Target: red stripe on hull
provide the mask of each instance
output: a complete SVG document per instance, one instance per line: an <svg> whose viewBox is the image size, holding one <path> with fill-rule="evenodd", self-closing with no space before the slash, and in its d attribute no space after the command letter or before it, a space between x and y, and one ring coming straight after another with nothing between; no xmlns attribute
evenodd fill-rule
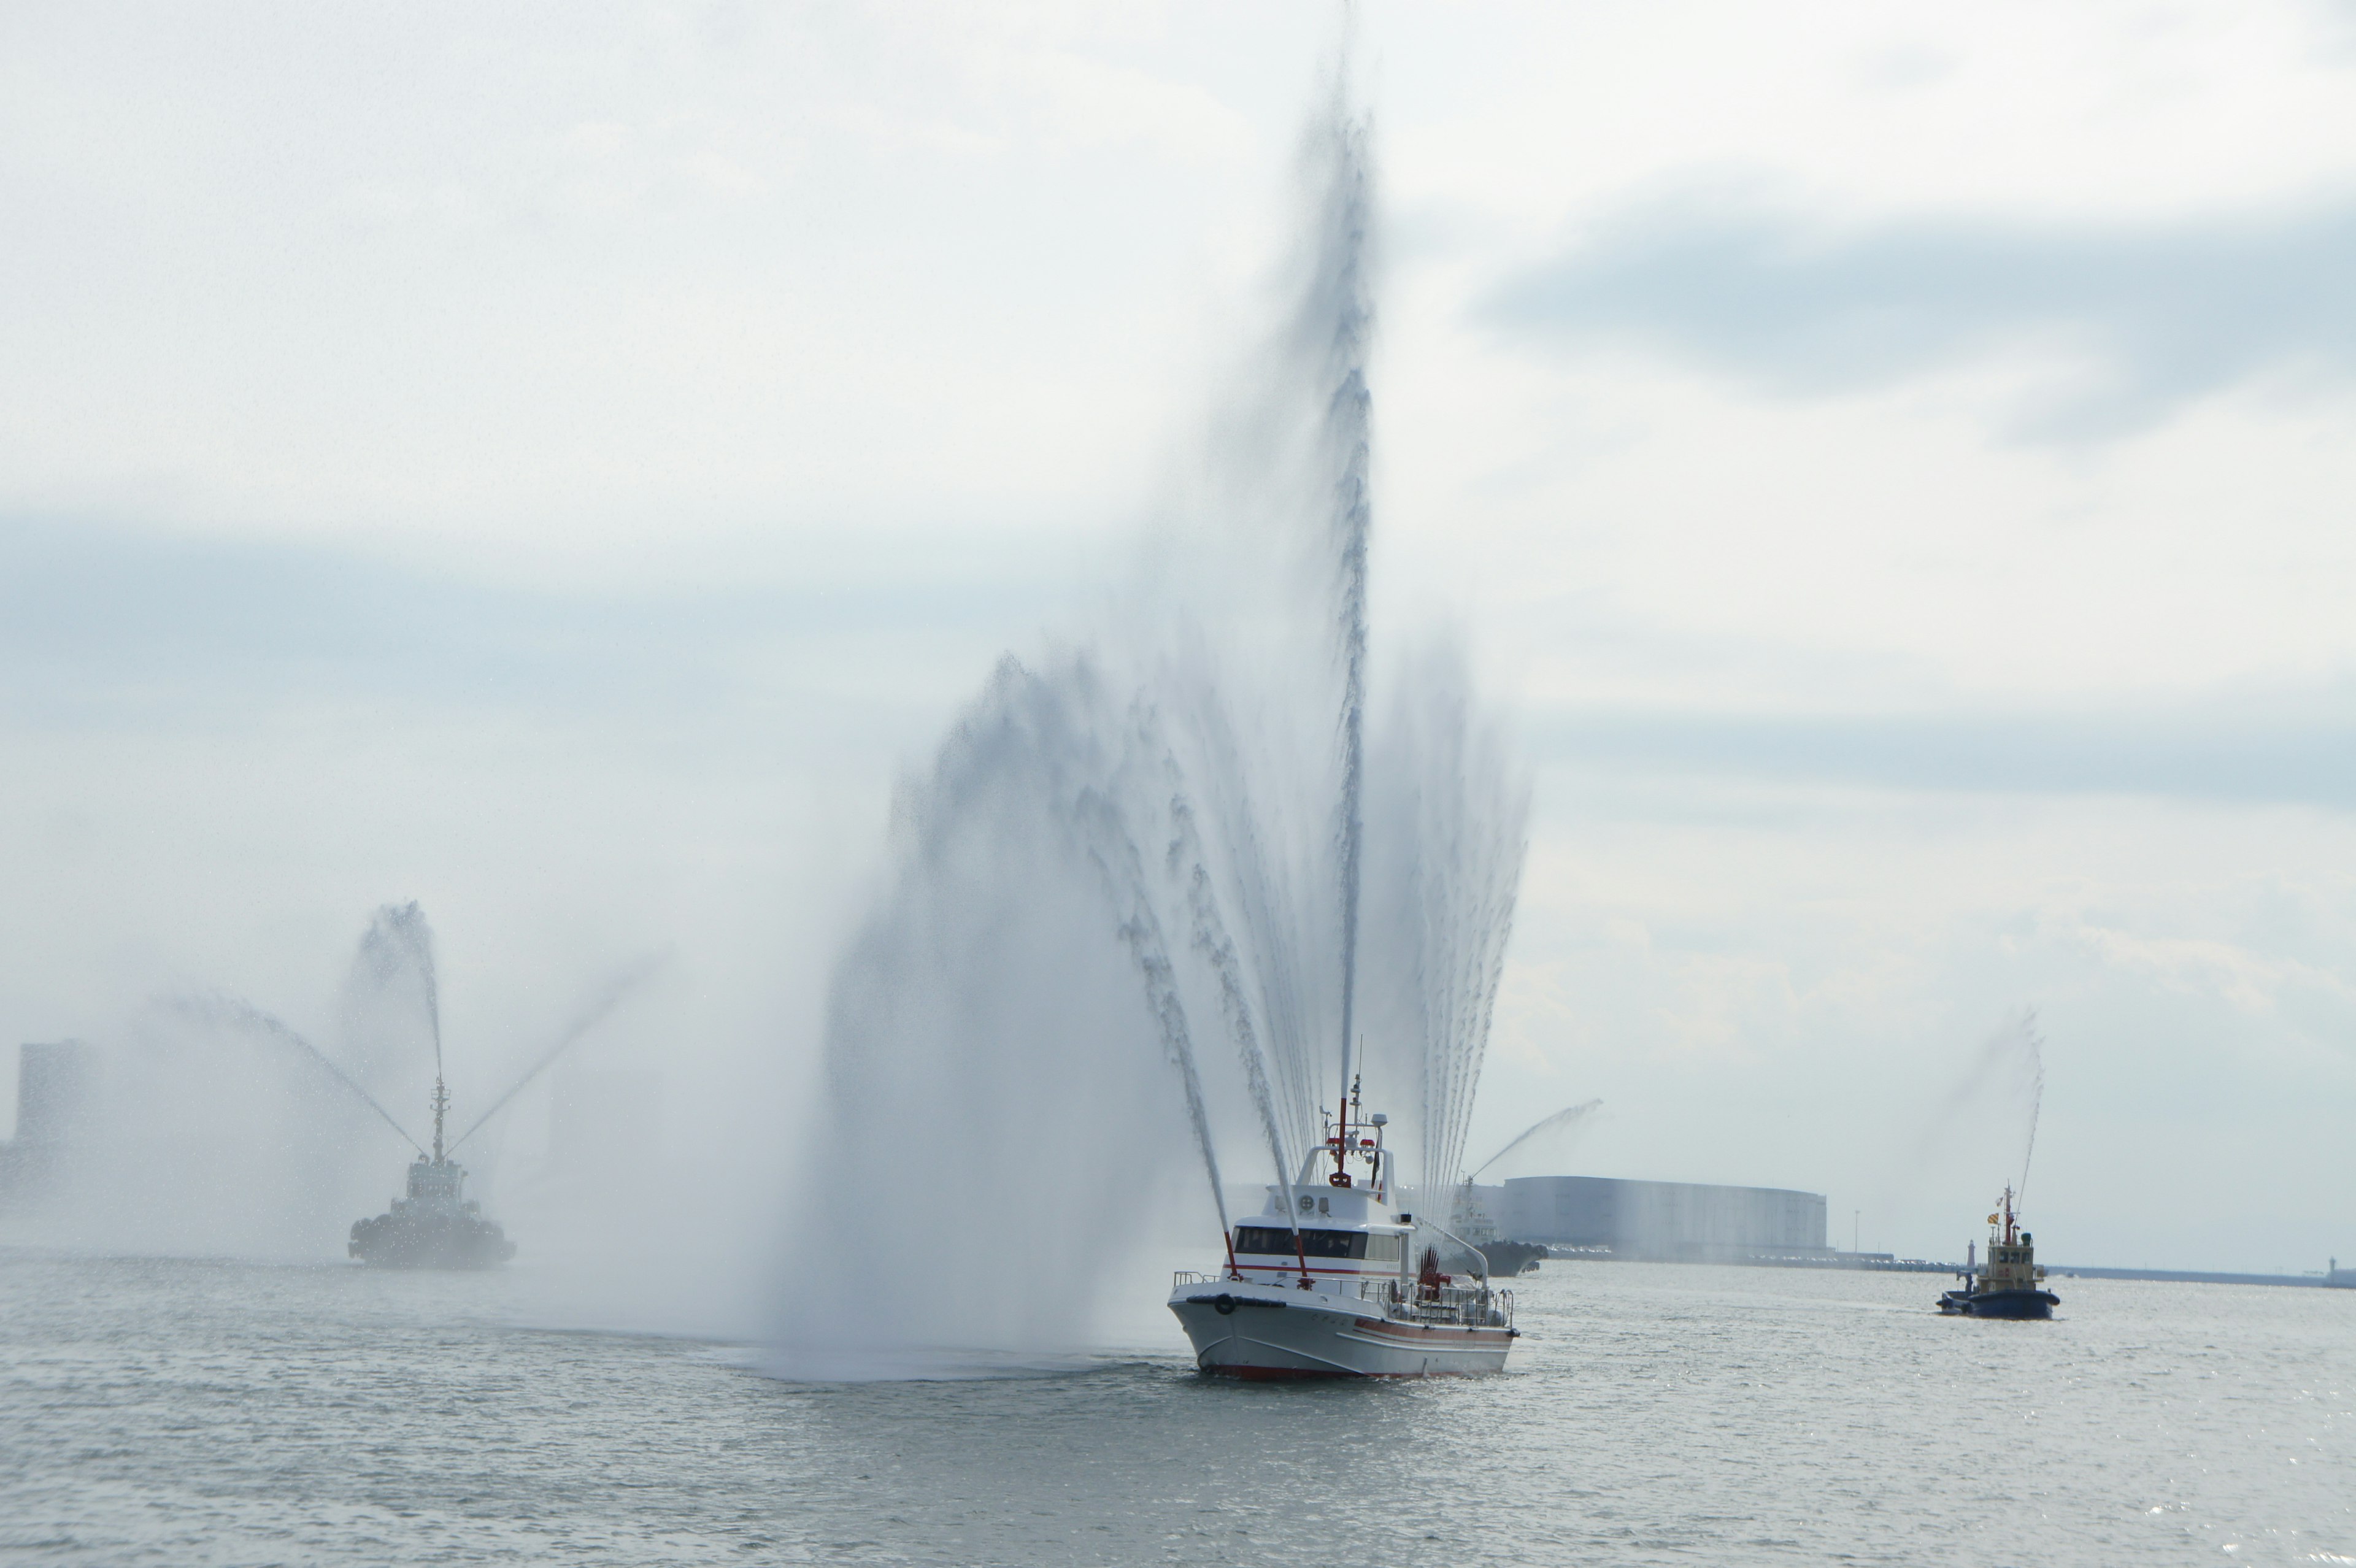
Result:
<svg viewBox="0 0 2356 1568"><path fill-rule="evenodd" d="M1509 1330L1489 1329L1465 1329L1441 1326L1405 1331L1393 1325L1363 1318L1355 1320L1352 1331L1367 1339L1402 1347L1427 1347L1438 1342L1446 1347L1471 1348L1510 1347L1514 1337Z"/></svg>

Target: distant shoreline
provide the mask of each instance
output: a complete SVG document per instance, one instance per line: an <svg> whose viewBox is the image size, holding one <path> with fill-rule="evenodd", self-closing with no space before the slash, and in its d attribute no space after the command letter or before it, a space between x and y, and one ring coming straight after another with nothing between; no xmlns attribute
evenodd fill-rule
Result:
<svg viewBox="0 0 2356 1568"><path fill-rule="evenodd" d="M1898 1258L1891 1254L1827 1252L1794 1254L1720 1255L1699 1257L1621 1256L1603 1247L1550 1248L1549 1262L1647 1262L1716 1264L1724 1265L1920 1274L1960 1274L1963 1264ZM2137 1281L2356 1289L2356 1268L2297 1275L2105 1267L2047 1264L2050 1279L2086 1278Z"/></svg>

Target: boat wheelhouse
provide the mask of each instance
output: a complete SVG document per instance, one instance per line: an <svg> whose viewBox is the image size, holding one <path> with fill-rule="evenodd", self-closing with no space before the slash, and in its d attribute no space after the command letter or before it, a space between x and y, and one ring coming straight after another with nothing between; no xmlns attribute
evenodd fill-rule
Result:
<svg viewBox="0 0 2356 1568"><path fill-rule="evenodd" d="M1365 1117L1355 1089L1293 1182L1271 1186L1262 1212L1231 1227L1223 1273L1178 1273L1169 1302L1205 1371L1255 1378L1443 1375L1502 1371L1514 1339L1512 1292L1491 1288L1481 1253L1436 1225L1394 1211L1392 1157L1383 1147L1384 1115ZM1440 1272L1439 1243L1454 1242L1480 1272L1469 1278Z"/></svg>

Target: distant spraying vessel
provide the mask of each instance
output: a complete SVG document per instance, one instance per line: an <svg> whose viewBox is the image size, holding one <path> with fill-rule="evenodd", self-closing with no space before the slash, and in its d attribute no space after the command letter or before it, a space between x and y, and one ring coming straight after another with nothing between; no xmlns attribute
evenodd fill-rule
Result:
<svg viewBox="0 0 2356 1568"><path fill-rule="evenodd" d="M492 1267L513 1257L517 1249L498 1223L481 1215L479 1202L464 1198L465 1168L445 1156L444 1132L449 1096L438 1073L433 1095L434 1136L431 1158L423 1154L409 1167L406 1197L394 1199L388 1212L353 1223L347 1253L371 1265L402 1268L462 1269Z"/></svg>
<svg viewBox="0 0 2356 1568"><path fill-rule="evenodd" d="M1473 1180L1469 1178L1459 1187L1453 1217L1462 1228L1463 1238L1483 1257L1490 1277L1513 1278L1537 1268L1550 1253L1547 1244L1502 1239L1477 1196Z"/></svg>
<svg viewBox="0 0 2356 1568"><path fill-rule="evenodd" d="M1988 1216L1990 1230L1987 1259L1975 1272L1969 1262L1961 1275L1965 1287L1943 1293L1938 1304L1942 1313L2007 1318L2049 1318L2060 1298L2041 1286L2046 1272L2034 1264L2032 1236L2018 1228L2013 1189L2006 1187L1998 1211Z"/></svg>
<svg viewBox="0 0 2356 1568"><path fill-rule="evenodd" d="M1355 1084L1321 1148L1312 1149L1292 1186L1270 1186L1265 1211L1226 1235L1227 1263L1223 1274L1178 1273L1168 1304L1188 1335L1202 1371L1260 1379L1335 1376L1416 1376L1500 1371L1515 1339L1512 1291L1492 1289L1479 1250L1457 1242L1483 1270L1475 1284L1440 1271L1436 1245L1414 1246L1420 1230L1414 1214L1387 1212L1392 1195L1391 1157L1381 1143L1387 1117L1378 1113L1352 1125ZM1455 1236L1427 1221L1421 1226L1452 1242Z"/></svg>

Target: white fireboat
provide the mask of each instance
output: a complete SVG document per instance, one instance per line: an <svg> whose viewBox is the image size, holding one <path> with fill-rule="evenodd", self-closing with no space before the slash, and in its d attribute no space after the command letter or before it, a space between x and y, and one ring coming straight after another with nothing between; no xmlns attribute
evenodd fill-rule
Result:
<svg viewBox="0 0 2356 1568"><path fill-rule="evenodd" d="M1491 1289L1481 1253L1435 1224L1389 1211L1394 1190L1390 1157L1380 1142L1387 1118L1380 1113L1352 1125L1355 1088L1321 1148L1312 1150L1295 1184L1269 1187L1267 1209L1230 1232L1223 1274L1177 1273L1169 1303L1194 1346L1200 1370L1250 1378L1454 1375L1501 1371L1514 1340L1512 1291ZM1440 1272L1437 1238L1455 1242L1480 1274L1467 1278ZM1417 1245L1423 1231L1433 1232L1434 1243Z"/></svg>

